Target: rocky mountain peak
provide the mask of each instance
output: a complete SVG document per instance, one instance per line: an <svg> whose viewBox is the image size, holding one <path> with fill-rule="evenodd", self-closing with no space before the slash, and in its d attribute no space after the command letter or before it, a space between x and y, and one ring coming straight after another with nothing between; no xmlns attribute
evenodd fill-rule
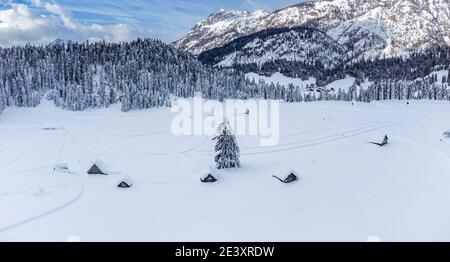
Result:
<svg viewBox="0 0 450 262"><path fill-rule="evenodd" d="M223 9L210 16L198 24L182 39L174 43L175 47L197 54L215 48L220 47L240 37L249 35L272 28L290 28L302 26L315 28L324 32L343 46L347 47L350 56L365 57L371 57L383 55L397 55L407 52L412 49L419 49L437 45L450 45L450 2L446 0L322 0L296 4L270 12L259 11L249 12Z"/></svg>

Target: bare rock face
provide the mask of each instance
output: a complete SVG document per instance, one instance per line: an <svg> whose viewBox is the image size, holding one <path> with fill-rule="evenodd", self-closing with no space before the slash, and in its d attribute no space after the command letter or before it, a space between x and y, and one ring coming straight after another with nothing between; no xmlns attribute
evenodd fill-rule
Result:
<svg viewBox="0 0 450 262"><path fill-rule="evenodd" d="M271 12L257 11L252 13L240 11L226 10L221 10L194 26L186 37L175 42L174 46L197 55L208 50L221 47L239 38L270 29L304 27L316 29L324 33L345 49L343 58L348 60L384 56L402 55L410 50L426 48L433 46L450 46L450 1L446 0L323 0L315 2L310 2L294 5Z"/></svg>

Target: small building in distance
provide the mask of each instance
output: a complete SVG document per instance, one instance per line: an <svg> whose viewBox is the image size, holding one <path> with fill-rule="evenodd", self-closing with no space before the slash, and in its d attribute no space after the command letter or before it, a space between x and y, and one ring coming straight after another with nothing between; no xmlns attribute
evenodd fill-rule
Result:
<svg viewBox="0 0 450 262"><path fill-rule="evenodd" d="M389 142L389 138L386 134L382 142L381 143L371 142L371 144L377 145L381 147L382 147L386 146Z"/></svg>
<svg viewBox="0 0 450 262"><path fill-rule="evenodd" d="M68 163L57 163L59 164L55 164L54 169L53 168L54 173L70 174L71 173L69 167Z"/></svg>
<svg viewBox="0 0 450 262"><path fill-rule="evenodd" d="M111 168L108 167L105 163L100 160L95 160L97 161L93 162L87 173L91 175L111 175L115 173L116 172L113 172Z"/></svg>
<svg viewBox="0 0 450 262"><path fill-rule="evenodd" d="M128 176L126 176L122 178L119 182L117 186L119 188L123 188L123 189L127 188L131 188L133 186L133 182L134 183L132 178Z"/></svg>
<svg viewBox="0 0 450 262"><path fill-rule="evenodd" d="M291 172L287 172L287 177L283 179L278 177L275 175L272 176L281 182L287 184L290 183L294 182L298 180L299 180L299 178L298 173L293 170L289 171Z"/></svg>
<svg viewBox="0 0 450 262"><path fill-rule="evenodd" d="M200 179L202 183L214 183L218 181L218 177L217 173L213 168L209 167L204 169L203 168L202 174Z"/></svg>

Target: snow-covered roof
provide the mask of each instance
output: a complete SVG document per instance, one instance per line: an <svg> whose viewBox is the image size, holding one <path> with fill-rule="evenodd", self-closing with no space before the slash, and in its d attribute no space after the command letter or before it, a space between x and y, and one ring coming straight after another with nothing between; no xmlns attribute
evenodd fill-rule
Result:
<svg viewBox="0 0 450 262"><path fill-rule="evenodd" d="M211 175L217 178L218 174L216 169L210 166L208 166L203 168L200 174L201 174L201 179L205 179L208 175Z"/></svg>
<svg viewBox="0 0 450 262"><path fill-rule="evenodd" d="M118 186L119 185L123 182L127 184L128 186L132 186L134 183L134 181L130 176L126 175L127 176L123 176L118 182Z"/></svg>
<svg viewBox="0 0 450 262"><path fill-rule="evenodd" d="M447 132L443 132L445 133L443 134L445 138L449 138L450 140L450 131L445 131Z"/></svg>
<svg viewBox="0 0 450 262"><path fill-rule="evenodd" d="M61 169L69 169L69 167L68 163L58 163L54 165L54 168Z"/></svg>
<svg viewBox="0 0 450 262"><path fill-rule="evenodd" d="M54 171L56 172L67 173L71 173L69 167L70 166L66 163L59 163L54 165Z"/></svg>
<svg viewBox="0 0 450 262"><path fill-rule="evenodd" d="M54 124L56 123L49 122L45 122L43 123L42 124L42 129L45 130L55 130L62 129L64 128L60 125Z"/></svg>
<svg viewBox="0 0 450 262"><path fill-rule="evenodd" d="M99 159L98 159L94 162L93 162L91 166L95 165L103 172L109 175L112 175L120 173L118 172L101 160Z"/></svg>
<svg viewBox="0 0 450 262"><path fill-rule="evenodd" d="M299 174L299 173L293 169L285 168L277 168L279 169L275 169L273 173L277 176L282 177L283 179L291 174L293 174L297 176L298 178Z"/></svg>
<svg viewBox="0 0 450 262"><path fill-rule="evenodd" d="M298 176L298 172L297 172L294 170L290 170L284 174L288 175L293 174L297 176Z"/></svg>

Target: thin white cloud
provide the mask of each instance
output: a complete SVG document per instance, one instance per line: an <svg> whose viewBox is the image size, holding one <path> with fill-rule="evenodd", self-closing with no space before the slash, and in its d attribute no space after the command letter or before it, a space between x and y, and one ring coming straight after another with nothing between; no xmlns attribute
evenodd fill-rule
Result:
<svg viewBox="0 0 450 262"><path fill-rule="evenodd" d="M41 0L30 0L30 1L34 6L38 7L42 6L42 4Z"/></svg>
<svg viewBox="0 0 450 262"><path fill-rule="evenodd" d="M24 4L10 4L7 9L0 10L0 46L22 45L27 43L38 44L43 44L51 42L57 39L83 41L87 40L94 41L104 40L114 42L131 40L139 34L129 26L124 24L106 25L101 25L93 23L89 24L83 24L78 22L72 17L71 13L58 4L50 3L44 3L38 0L33 0L33 6L42 8L31 8Z"/></svg>
<svg viewBox="0 0 450 262"><path fill-rule="evenodd" d="M211 13L218 10L217 3L205 4L205 1L189 0L135 0L131 1L115 0L79 0L75 1L65 1L64 6L75 13L81 13L111 18L139 29L140 34L149 37L155 37L163 40L169 42L179 39L186 34L190 28Z"/></svg>
<svg viewBox="0 0 450 262"><path fill-rule="evenodd" d="M75 29L79 26L72 18L69 13L68 13L59 5L58 4L54 4L46 3L45 5L45 9L50 13L55 15L60 18L64 25L66 27L70 29Z"/></svg>
<svg viewBox="0 0 450 262"><path fill-rule="evenodd" d="M192 26L220 8L232 8L249 10L262 9L270 10L305 0L238 0L234 1L222 0L135 0L131 1L115 0L79 0L75 1L69 0L21 0L22 4L17 4L17 0L0 0L0 46L8 46L29 43L47 43L59 38L62 39L83 41L88 39L93 40L120 41L131 40L137 37L152 37L161 39L167 42L171 42L184 36Z"/></svg>

